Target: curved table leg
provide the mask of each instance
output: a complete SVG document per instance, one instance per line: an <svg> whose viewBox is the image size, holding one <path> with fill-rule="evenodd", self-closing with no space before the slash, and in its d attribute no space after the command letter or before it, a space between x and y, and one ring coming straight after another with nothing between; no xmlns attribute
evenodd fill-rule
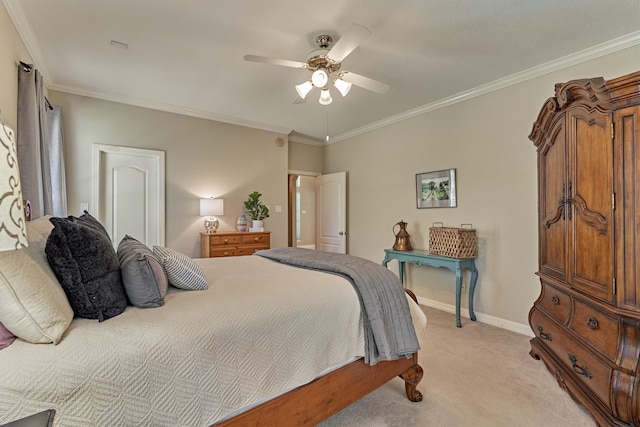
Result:
<svg viewBox="0 0 640 427"><path fill-rule="evenodd" d="M469 290L469 311L470 317L472 321L476 321L476 316L473 308L474 292L478 276L478 271L474 266L471 270L471 276Z"/></svg>
<svg viewBox="0 0 640 427"><path fill-rule="evenodd" d="M456 276L456 324L458 328L462 327L460 317L460 304L462 285L462 269L458 267L455 272Z"/></svg>

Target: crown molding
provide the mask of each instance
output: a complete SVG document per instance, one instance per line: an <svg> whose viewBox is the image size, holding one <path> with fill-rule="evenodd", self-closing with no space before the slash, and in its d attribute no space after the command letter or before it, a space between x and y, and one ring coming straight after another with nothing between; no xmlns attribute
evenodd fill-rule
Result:
<svg viewBox="0 0 640 427"><path fill-rule="evenodd" d="M91 91L87 91L72 87L61 85L53 84L47 87L52 90L114 102L178 114L215 121L277 133L285 135L291 133L292 129L269 125L262 123L245 120L234 117L203 111L191 109L180 106L120 95L112 95Z"/></svg>
<svg viewBox="0 0 640 427"><path fill-rule="evenodd" d="M44 57L39 44L23 12L23 10L19 1L3 0L3 3L11 19L31 58L22 62L32 62L35 68L39 70L42 76L44 82L47 87L51 84L50 75L45 65Z"/></svg>
<svg viewBox="0 0 640 427"><path fill-rule="evenodd" d="M324 143L315 139L302 137L298 135L292 134L288 138L290 142L292 142L310 145L317 146L321 146L325 145Z"/></svg>
<svg viewBox="0 0 640 427"><path fill-rule="evenodd" d="M451 96L384 119L348 132L332 137L329 144L341 141L411 118L486 94L544 75L606 55L640 44L640 30L595 46L531 68Z"/></svg>

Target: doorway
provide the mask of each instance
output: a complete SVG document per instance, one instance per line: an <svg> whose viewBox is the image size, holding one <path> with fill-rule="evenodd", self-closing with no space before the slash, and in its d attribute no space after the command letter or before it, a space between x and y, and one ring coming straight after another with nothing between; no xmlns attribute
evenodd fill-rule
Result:
<svg viewBox="0 0 640 427"><path fill-rule="evenodd" d="M316 176L299 174L289 174L289 246L312 249L316 249Z"/></svg>

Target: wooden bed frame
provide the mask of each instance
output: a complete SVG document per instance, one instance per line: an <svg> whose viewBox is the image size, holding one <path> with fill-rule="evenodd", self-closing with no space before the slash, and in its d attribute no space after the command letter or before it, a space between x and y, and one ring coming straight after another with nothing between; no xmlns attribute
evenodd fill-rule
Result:
<svg viewBox="0 0 640 427"><path fill-rule="evenodd" d="M422 393L416 389L423 376L423 369L418 363L418 356L415 352L410 358L391 361L383 361L372 366L365 363L364 358L360 358L307 384L294 389L262 404L214 425L219 426L275 426L282 427L313 426L345 408L397 376L401 377L405 382L406 397L413 402L422 402ZM417 302L414 292L405 291Z"/></svg>
<svg viewBox="0 0 640 427"><path fill-rule="evenodd" d="M422 393L416 389L423 376L423 369L418 363L418 354L414 353L411 357L390 361L382 361L372 366L365 363L364 358L360 358L307 384L301 386L228 419L214 424L216 426L270 426L287 427L312 426L335 414L381 386L397 376L401 377L405 382L406 397L413 402L422 402ZM31 219L30 201L23 200L26 221ZM412 291L404 289L416 303L418 299Z"/></svg>

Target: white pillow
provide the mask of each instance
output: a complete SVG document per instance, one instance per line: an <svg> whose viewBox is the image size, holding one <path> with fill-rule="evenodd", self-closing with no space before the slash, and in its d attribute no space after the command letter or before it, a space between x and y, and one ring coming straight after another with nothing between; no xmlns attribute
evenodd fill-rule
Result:
<svg viewBox="0 0 640 427"><path fill-rule="evenodd" d="M53 227L47 216L27 223L27 236L29 247L22 249L0 253L0 322L11 332L24 340L34 343L58 343L73 319L73 312L63 290L48 263L45 252L46 240Z"/></svg>
<svg viewBox="0 0 640 427"><path fill-rule="evenodd" d="M208 288L208 284L205 275L199 266L193 262L193 260L185 255L172 249L155 245L152 252L158 257L164 268L170 284L178 288L188 290L203 290Z"/></svg>

